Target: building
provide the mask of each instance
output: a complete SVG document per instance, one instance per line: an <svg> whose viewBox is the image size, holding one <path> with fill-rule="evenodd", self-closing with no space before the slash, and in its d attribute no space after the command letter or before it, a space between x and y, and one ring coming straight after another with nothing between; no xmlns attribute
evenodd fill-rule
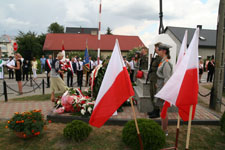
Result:
<svg viewBox="0 0 225 150"><path fill-rule="evenodd" d="M83 34L88 34L97 35L98 33L98 28L89 28L75 27L66 27L66 32L64 33L68 33Z"/></svg>
<svg viewBox="0 0 225 150"><path fill-rule="evenodd" d="M81 34L61 33L50 33L46 35L46 37L43 49L45 51L52 51L54 56L56 56L56 52L57 53L62 50L62 43L64 43L65 52L67 53L72 52L78 52L85 51L87 42L88 50L93 50L97 51L98 47L98 37L97 35L85 34ZM145 46L138 36L134 36L114 35L101 35L100 47L101 51L101 56L105 58L111 54L115 44L115 40L118 39L119 41L120 46L122 54L122 55L126 55L129 51L136 47Z"/></svg>
<svg viewBox="0 0 225 150"><path fill-rule="evenodd" d="M4 34L5 35L0 36L0 45L1 53L2 57L7 57L12 56L14 55L13 44L15 41L15 37Z"/></svg>
<svg viewBox="0 0 225 150"><path fill-rule="evenodd" d="M204 59L208 58L206 57L211 57L213 54L215 57L216 43L216 30L204 29L203 29L201 25L198 25L199 29L200 27L199 44L199 56L200 56ZM177 46L177 55L178 55L181 45L185 31L186 30L188 30L188 46L190 43L192 38L195 31L195 28L176 27L169 26L167 26L165 30L166 35L167 34L173 39Z"/></svg>

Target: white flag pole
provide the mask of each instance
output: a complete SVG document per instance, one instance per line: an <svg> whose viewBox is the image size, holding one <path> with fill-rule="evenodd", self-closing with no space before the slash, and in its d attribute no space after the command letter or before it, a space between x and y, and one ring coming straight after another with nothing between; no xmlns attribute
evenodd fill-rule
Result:
<svg viewBox="0 0 225 150"><path fill-rule="evenodd" d="M97 62L98 66L100 62L100 44L101 36L100 31L101 33L101 12L102 4L102 0L100 0L99 11L99 24L98 37L98 45L97 58Z"/></svg>
<svg viewBox="0 0 225 150"><path fill-rule="evenodd" d="M186 146L185 150L189 150L190 136L191 129L192 115L193 109L193 105L191 105L190 108L189 116L188 127L187 133Z"/></svg>

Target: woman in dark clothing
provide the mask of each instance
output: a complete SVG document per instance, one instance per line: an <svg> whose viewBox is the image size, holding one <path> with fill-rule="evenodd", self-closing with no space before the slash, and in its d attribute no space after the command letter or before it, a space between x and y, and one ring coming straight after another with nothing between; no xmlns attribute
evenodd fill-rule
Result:
<svg viewBox="0 0 225 150"><path fill-rule="evenodd" d="M17 53L14 55L16 60L15 66L10 66L10 68L15 69L16 80L18 84L19 94L22 95L23 94L22 89L22 83L21 79L22 81L21 74L21 68L22 64L21 60L22 56L18 53Z"/></svg>
<svg viewBox="0 0 225 150"><path fill-rule="evenodd" d="M25 78L26 75L26 81L28 81L28 77L29 67L29 61L28 60L24 60L23 63L23 68L22 66L23 70L23 82Z"/></svg>

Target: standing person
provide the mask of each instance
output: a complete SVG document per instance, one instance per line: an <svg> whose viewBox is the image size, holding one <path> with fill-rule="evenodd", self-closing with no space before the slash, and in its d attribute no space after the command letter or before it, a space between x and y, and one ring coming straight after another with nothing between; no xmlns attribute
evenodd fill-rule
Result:
<svg viewBox="0 0 225 150"><path fill-rule="evenodd" d="M14 79L14 70L10 68L8 69L9 75L9 79ZM12 56L10 56L8 62L6 63L12 66L15 66L15 61L14 61Z"/></svg>
<svg viewBox="0 0 225 150"><path fill-rule="evenodd" d="M28 60L24 60L23 63L22 70L23 68L23 82L25 78L26 75L26 81L28 81L28 77L29 67L29 61Z"/></svg>
<svg viewBox="0 0 225 150"><path fill-rule="evenodd" d="M38 65L37 61L35 57L33 57L32 63L32 67L33 77L35 81L37 77L37 72L36 74L37 69L37 65Z"/></svg>
<svg viewBox="0 0 225 150"><path fill-rule="evenodd" d="M16 60L15 66L8 66L9 68L14 69L15 69L16 80L18 84L19 94L20 95L22 95L23 94L22 89L22 83L21 79L22 81L21 74L22 76L21 72L22 62L21 60L22 56L18 53L17 53L14 55Z"/></svg>
<svg viewBox="0 0 225 150"><path fill-rule="evenodd" d="M215 65L214 58L213 56L211 60L208 64L208 71L207 82L210 82L208 81L212 82L215 69Z"/></svg>
<svg viewBox="0 0 225 150"><path fill-rule="evenodd" d="M69 62L70 61L69 56L68 54L65 59L66 62Z"/></svg>
<svg viewBox="0 0 225 150"><path fill-rule="evenodd" d="M60 64L60 60L62 60L64 55L62 54L64 53L60 52L57 54L57 58L52 62L51 70L50 74L51 74L50 78L50 82L51 96L51 101L54 102L55 100L55 91L59 90L60 91L65 92L68 88L65 84L63 80L61 79L60 74L60 73L64 73L63 72L61 69Z"/></svg>
<svg viewBox="0 0 225 150"><path fill-rule="evenodd" d="M82 63L81 58L78 58L77 61L76 65L77 71L77 79L78 87L82 87L83 77L83 61Z"/></svg>
<svg viewBox="0 0 225 150"><path fill-rule="evenodd" d="M4 62L1 58L1 54L0 57L0 79L3 79L4 77Z"/></svg>
<svg viewBox="0 0 225 150"><path fill-rule="evenodd" d="M69 87L73 87L73 75L74 71L73 70L72 61L74 61L73 58L72 60L67 62L68 69L67 74L67 86Z"/></svg>
<svg viewBox="0 0 225 150"><path fill-rule="evenodd" d="M160 117L160 111L159 107L155 105L154 100L154 95L156 94L157 88L156 89L157 78L158 78L156 73L159 65L162 59L158 54L154 59L153 57L152 60L152 61L150 65L149 72L150 70L149 74L150 88L150 99L153 107L153 111L148 113L149 117L151 118L155 118ZM159 51L158 49L160 44L162 43L156 43L155 46L155 52L157 55Z"/></svg>
<svg viewBox="0 0 225 150"><path fill-rule="evenodd" d="M88 85L89 82L89 77L93 70L95 65L90 56L89 58L89 68L90 68L88 72L87 71L87 76L86 79Z"/></svg>
<svg viewBox="0 0 225 150"><path fill-rule="evenodd" d="M173 68L172 69L172 65L169 61L170 57L170 53L169 48L171 48L171 46L164 44L160 44L158 48L158 54L162 59L159 65L156 73L158 78L157 79L156 88L157 86L157 93L162 88L169 79L171 77ZM165 119L161 119L161 123L163 131L164 131L167 137L168 134L168 128L167 130L168 124L168 115L167 113ZM156 103L155 105L159 107L162 112L163 103L164 105L164 100L158 98L156 99Z"/></svg>
<svg viewBox="0 0 225 150"><path fill-rule="evenodd" d="M41 59L40 57L41 67L41 73L42 73L44 68L45 68L46 59L43 54Z"/></svg>
<svg viewBox="0 0 225 150"><path fill-rule="evenodd" d="M134 71L134 81L135 83L137 79L136 76L140 66L140 53L137 52L135 55L134 66L135 70Z"/></svg>
<svg viewBox="0 0 225 150"><path fill-rule="evenodd" d="M201 84L201 78L204 70L203 66L203 62L201 58L200 57L199 64L199 81Z"/></svg>
<svg viewBox="0 0 225 150"><path fill-rule="evenodd" d="M134 81L134 73L135 69L134 66L135 61L135 57L132 57L132 60L129 62L130 66L130 77L132 84Z"/></svg>
<svg viewBox="0 0 225 150"><path fill-rule="evenodd" d="M51 66L53 61L52 60L52 55L49 55L48 59L46 59L45 65L45 69L47 76L47 88L51 87L50 86L50 76Z"/></svg>

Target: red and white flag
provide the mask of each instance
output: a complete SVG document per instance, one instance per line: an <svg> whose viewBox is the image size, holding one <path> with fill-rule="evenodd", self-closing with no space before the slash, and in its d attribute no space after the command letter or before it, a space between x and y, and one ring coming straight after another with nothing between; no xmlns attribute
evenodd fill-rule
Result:
<svg viewBox="0 0 225 150"><path fill-rule="evenodd" d="M128 72L122 58L118 40L116 38L116 41L114 49L111 57L106 71L99 91L91 117L89 121L89 123L93 126L97 127L101 127L126 100L130 97L134 95L133 87L132 87Z"/></svg>
<svg viewBox="0 0 225 150"><path fill-rule="evenodd" d="M62 41L62 54L64 55L62 60L60 61L65 62L65 52L64 41Z"/></svg>
<svg viewBox="0 0 225 150"><path fill-rule="evenodd" d="M164 100L167 101L164 105L164 106L168 105L168 102L178 107L179 114L181 118L185 121L188 121L189 116L190 106L193 105L193 110L192 119L194 118L195 110L197 102L198 96L198 66L199 68L198 61L198 54L199 32L199 28L197 28L195 32L192 40L185 55L183 57L180 63L177 67L175 72L174 73L164 86L155 96ZM166 112L162 111L161 116L165 115Z"/></svg>
<svg viewBox="0 0 225 150"><path fill-rule="evenodd" d="M186 29L183 39L179 53L177 61L175 68L175 71L177 67L180 63L183 58L184 54L185 55L187 48L187 35L188 31Z"/></svg>

